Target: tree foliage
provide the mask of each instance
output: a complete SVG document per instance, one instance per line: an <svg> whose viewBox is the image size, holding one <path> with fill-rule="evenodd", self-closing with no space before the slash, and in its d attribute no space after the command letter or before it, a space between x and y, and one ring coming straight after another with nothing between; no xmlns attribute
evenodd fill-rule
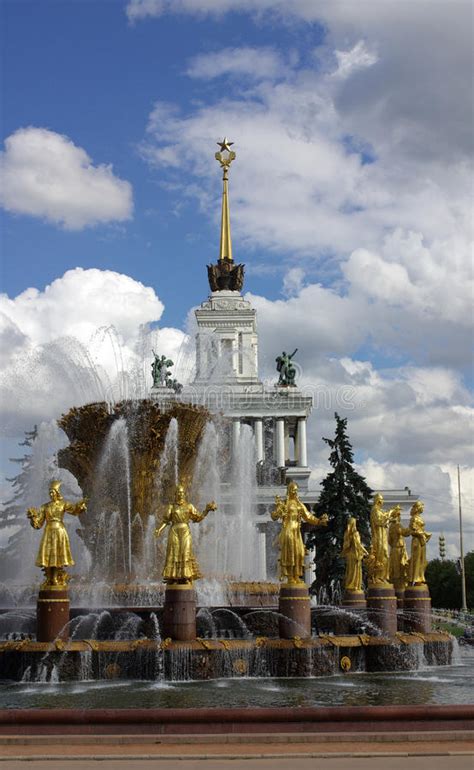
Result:
<svg viewBox="0 0 474 770"><path fill-rule="evenodd" d="M347 418L341 418L335 413L336 429L334 439L322 438L331 449L329 460L332 469L321 484L322 488L321 495L314 509L318 517L326 512L329 518L328 527L313 528L307 536L307 545L316 547L316 579L311 588L313 593L317 593L324 587L328 593L329 598L333 598L341 589L345 566L340 554L342 549L344 533L349 517L355 517L362 541L367 547L370 541L370 515L372 491L362 476L354 469L352 446L347 435Z"/></svg>
<svg viewBox="0 0 474 770"><path fill-rule="evenodd" d="M10 533L8 539L8 547L0 550L1 559L0 580L4 580L12 570L12 565L19 565L20 535L25 523L25 491L27 487L30 470L31 454L28 452L20 458L10 458L11 462L17 463L22 467L15 477L6 479L11 483L13 492L12 496L4 505L0 514L0 529L8 529ZM25 431L25 438L18 446L31 448L37 435L37 429L35 425L32 431Z"/></svg>
<svg viewBox="0 0 474 770"><path fill-rule="evenodd" d="M442 560L438 558L429 562L425 574L431 597L433 606L438 608L453 609L460 609L462 602L461 577L458 563L453 560ZM466 589L468 609L474 607L474 551L470 551L465 557Z"/></svg>

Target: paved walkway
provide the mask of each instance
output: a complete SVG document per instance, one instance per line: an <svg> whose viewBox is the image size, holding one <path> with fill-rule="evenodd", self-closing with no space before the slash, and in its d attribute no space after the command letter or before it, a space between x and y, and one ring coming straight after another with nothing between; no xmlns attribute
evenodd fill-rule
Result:
<svg viewBox="0 0 474 770"><path fill-rule="evenodd" d="M167 760L165 765L153 758L148 760L113 759L109 760L97 759L17 761L9 761L8 770L152 770L152 768L162 768L168 770L349 770L380 770L381 766L385 770L448 770L473 770L473 756L397 756L357 757L346 755L345 757L319 758L308 756L304 758L289 756L282 758L255 758L249 759L238 757L231 759L191 759Z"/></svg>
<svg viewBox="0 0 474 770"><path fill-rule="evenodd" d="M390 770L397 768L416 770L474 770L474 734L470 730L442 734L426 731L417 735L412 733L335 734L288 734L180 736L133 735L105 736L0 736L0 769L17 770L67 770L89 770L93 768L103 770L149 770L153 767L162 770L263 770L270 768L274 770L300 770L325 768L332 770L347 769L350 761L350 770Z"/></svg>

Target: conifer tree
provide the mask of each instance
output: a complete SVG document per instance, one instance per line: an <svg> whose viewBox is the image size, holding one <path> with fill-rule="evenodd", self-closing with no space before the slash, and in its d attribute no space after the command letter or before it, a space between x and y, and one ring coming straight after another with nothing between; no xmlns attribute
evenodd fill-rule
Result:
<svg viewBox="0 0 474 770"><path fill-rule="evenodd" d="M31 460L31 454L29 452L20 458L10 458L11 462L18 463L21 467L20 472L14 477L5 479L12 485L13 495L4 505L0 513L0 529L6 529L13 530L8 539L8 546L0 551L1 559L0 580L4 580L8 573L12 571L12 565L19 566L19 541L25 525L25 492L27 487ZM25 439L18 445L31 448L37 434L37 429L35 425L32 431L25 431Z"/></svg>
<svg viewBox="0 0 474 770"><path fill-rule="evenodd" d="M355 517L362 542L368 547L370 540L370 515L372 491L362 476L356 472L353 466L353 457L352 446L347 435L347 418L341 418L335 413L336 429L334 439L323 438L331 450L329 460L332 470L321 483L322 489L320 497L314 509L318 516L327 513L329 518L327 527L314 528L307 534L306 542L308 546L316 546L316 579L311 587L312 593L319 593L320 589L325 588L330 601L334 601L343 589L342 583L346 564L340 555L342 549L344 533L349 517Z"/></svg>

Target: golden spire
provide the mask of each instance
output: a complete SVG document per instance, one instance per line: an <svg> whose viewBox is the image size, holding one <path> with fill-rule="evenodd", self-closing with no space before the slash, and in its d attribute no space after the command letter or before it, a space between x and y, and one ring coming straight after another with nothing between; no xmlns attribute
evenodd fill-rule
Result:
<svg viewBox="0 0 474 770"><path fill-rule="evenodd" d="M215 157L223 170L223 187L222 202L221 225L219 261L233 262L230 221L230 216L228 192L228 173L230 165L237 155L229 148L234 144L225 137L222 141L216 142L221 149L215 153Z"/></svg>

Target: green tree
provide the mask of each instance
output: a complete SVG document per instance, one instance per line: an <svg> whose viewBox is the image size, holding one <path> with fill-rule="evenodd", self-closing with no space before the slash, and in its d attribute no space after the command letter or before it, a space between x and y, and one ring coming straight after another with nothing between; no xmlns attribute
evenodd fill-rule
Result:
<svg viewBox="0 0 474 770"><path fill-rule="evenodd" d="M459 609L461 606L461 579L455 561L451 560L442 560L437 558L430 561L427 566L425 574L432 602L433 607L449 609Z"/></svg>
<svg viewBox="0 0 474 770"><path fill-rule="evenodd" d="M349 517L355 517L362 542L367 546L370 541L370 515L372 491L362 476L354 470L352 446L347 435L347 418L341 418L335 413L336 429L334 439L323 438L331 450L329 460L332 470L321 483L322 489L320 497L314 509L318 516L326 512L329 518L328 527L313 528L307 535L307 545L316 547L316 579L311 587L312 593L318 593L323 587L327 590L329 600L334 601L341 590L345 566L341 555L344 533Z"/></svg>
<svg viewBox="0 0 474 770"><path fill-rule="evenodd" d="M19 557L21 534L25 527L25 496L30 474L31 452L29 451L20 458L10 458L10 462L20 464L20 472L14 477L6 479L12 486L12 496L4 505L0 514L0 528L9 530L8 546L0 551L1 557L0 580L3 580L19 567ZM32 431L25 431L25 438L18 446L26 447L30 450L37 436L37 425Z"/></svg>
<svg viewBox="0 0 474 770"><path fill-rule="evenodd" d="M474 551L466 553L465 560L466 590L467 598L467 607L473 610L474 608Z"/></svg>
<svg viewBox="0 0 474 770"><path fill-rule="evenodd" d="M449 609L460 609L462 602L461 579L459 566L455 560L441 560L437 558L432 560L428 563L425 575L429 589L433 607ZM468 608L474 608L474 550L465 555L465 565L467 604Z"/></svg>

